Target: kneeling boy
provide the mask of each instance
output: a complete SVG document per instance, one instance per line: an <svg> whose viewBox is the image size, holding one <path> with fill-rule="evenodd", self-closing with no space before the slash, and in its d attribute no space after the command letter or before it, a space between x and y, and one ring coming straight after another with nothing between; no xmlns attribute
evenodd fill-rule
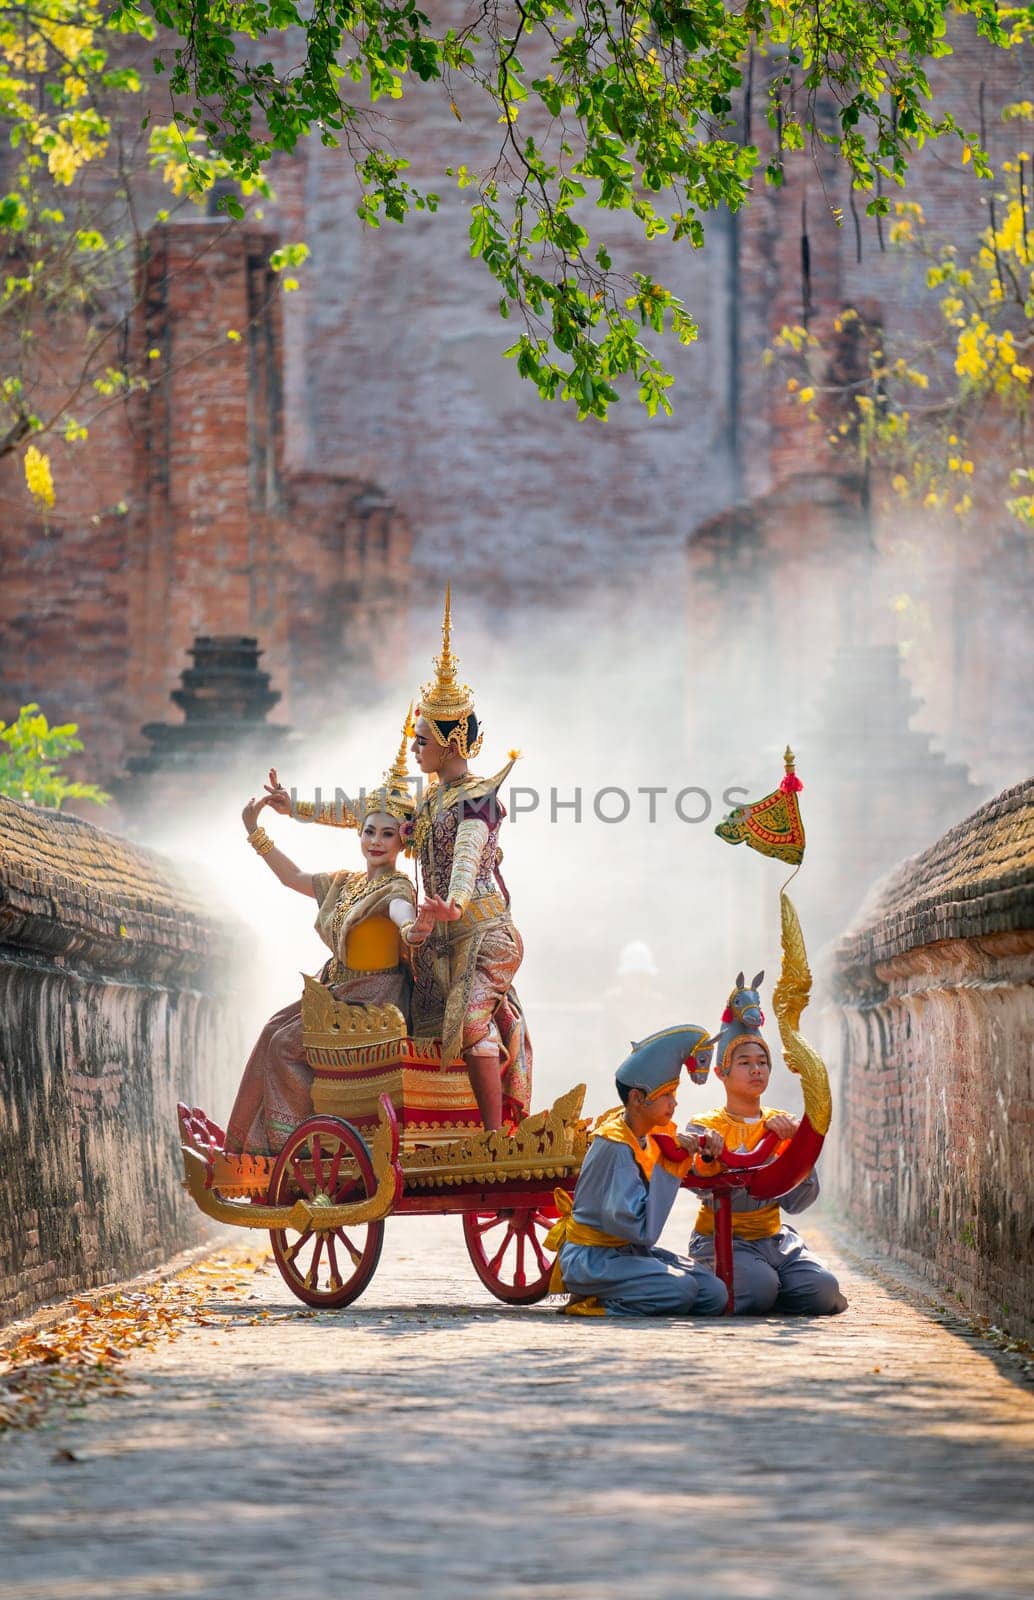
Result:
<svg viewBox="0 0 1034 1600"><path fill-rule="evenodd" d="M735 1312L761 1314L774 1310L799 1314L832 1314L847 1309L835 1276L807 1249L797 1231L782 1222L780 1207L792 1214L806 1209L818 1197L819 1183L814 1171L778 1202L751 1199L746 1190L733 1191L733 1251ZM785 1112L761 1105L771 1072L769 1048L756 1030L724 1030L718 1042L715 1072L725 1083L726 1107L693 1119L689 1132L696 1133L701 1126L712 1131L707 1141L710 1155L715 1156L724 1144L733 1152L752 1151L769 1131L780 1136L780 1151L797 1130L797 1120ZM704 1199L689 1244L690 1255L703 1265L714 1264L714 1212L709 1198ZM698 1165L697 1171L720 1170Z"/></svg>
<svg viewBox="0 0 1034 1600"><path fill-rule="evenodd" d="M558 1202L568 1210L548 1236L547 1245L559 1250L551 1288L573 1296L567 1310L577 1314L716 1315L723 1311L728 1295L722 1282L704 1266L655 1247L678 1192L680 1167L661 1154L649 1135L655 1130L673 1134L674 1099L682 1066L701 1034L698 1028L678 1027L656 1033L636 1046L615 1075L622 1105L597 1120L571 1203L564 1191L557 1191Z"/></svg>

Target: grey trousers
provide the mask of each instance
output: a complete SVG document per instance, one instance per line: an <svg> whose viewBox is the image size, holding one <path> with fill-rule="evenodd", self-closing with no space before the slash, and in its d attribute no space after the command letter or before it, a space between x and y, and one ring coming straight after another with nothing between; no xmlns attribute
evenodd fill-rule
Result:
<svg viewBox="0 0 1034 1600"><path fill-rule="evenodd" d="M794 1229L784 1225L776 1235L756 1241L734 1240L733 1257L735 1314L764 1314L774 1310L799 1315L827 1315L843 1308L838 1281L819 1259L810 1252ZM690 1257L714 1270L714 1237L693 1232L689 1244Z"/></svg>
<svg viewBox="0 0 1034 1600"><path fill-rule="evenodd" d="M596 1296L607 1310L615 1314L648 1316L721 1315L727 1300L727 1290L718 1278L694 1262L663 1249L640 1246L618 1248L564 1244L559 1256L566 1289L576 1296Z"/></svg>

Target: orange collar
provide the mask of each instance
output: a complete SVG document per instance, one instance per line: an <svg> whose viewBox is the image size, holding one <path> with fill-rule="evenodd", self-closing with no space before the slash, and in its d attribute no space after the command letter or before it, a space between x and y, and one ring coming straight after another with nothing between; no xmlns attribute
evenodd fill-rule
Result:
<svg viewBox="0 0 1034 1600"><path fill-rule="evenodd" d="M647 1138L645 1147L641 1145L625 1120L625 1107L619 1106L605 1113L599 1118L591 1131L591 1137L600 1137L612 1142L626 1145L631 1151L647 1183L651 1179L653 1170L659 1158L659 1152L651 1139ZM675 1123L671 1122L650 1131L656 1133L665 1133L674 1137L677 1131Z"/></svg>

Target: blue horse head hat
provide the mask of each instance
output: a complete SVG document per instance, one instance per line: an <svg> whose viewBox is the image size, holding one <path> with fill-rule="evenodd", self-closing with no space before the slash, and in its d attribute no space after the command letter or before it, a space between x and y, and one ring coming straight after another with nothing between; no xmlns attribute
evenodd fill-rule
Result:
<svg viewBox="0 0 1034 1600"><path fill-rule="evenodd" d="M723 1078L727 1075L732 1049L738 1043L751 1042L760 1044L771 1062L771 1052L760 1031L766 1018L760 1004L759 987L764 977L763 969L754 978L749 987L745 985L743 971L738 974L723 1015L721 1029L717 1037L715 1069L716 1075Z"/></svg>
<svg viewBox="0 0 1034 1600"><path fill-rule="evenodd" d="M632 1045L631 1052L617 1069L616 1084L621 1088L639 1088L650 1098L677 1088L683 1065L687 1066L696 1083L705 1081L712 1049L716 1041L709 1034L709 1030L693 1023L663 1029Z"/></svg>

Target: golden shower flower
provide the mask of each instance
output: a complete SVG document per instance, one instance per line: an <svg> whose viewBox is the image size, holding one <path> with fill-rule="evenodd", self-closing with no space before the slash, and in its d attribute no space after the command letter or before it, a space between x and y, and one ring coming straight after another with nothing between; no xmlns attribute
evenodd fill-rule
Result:
<svg viewBox="0 0 1034 1600"><path fill-rule="evenodd" d="M38 505L52 508L55 503L55 493L49 457L31 444L24 454L24 471L26 483L30 493Z"/></svg>

